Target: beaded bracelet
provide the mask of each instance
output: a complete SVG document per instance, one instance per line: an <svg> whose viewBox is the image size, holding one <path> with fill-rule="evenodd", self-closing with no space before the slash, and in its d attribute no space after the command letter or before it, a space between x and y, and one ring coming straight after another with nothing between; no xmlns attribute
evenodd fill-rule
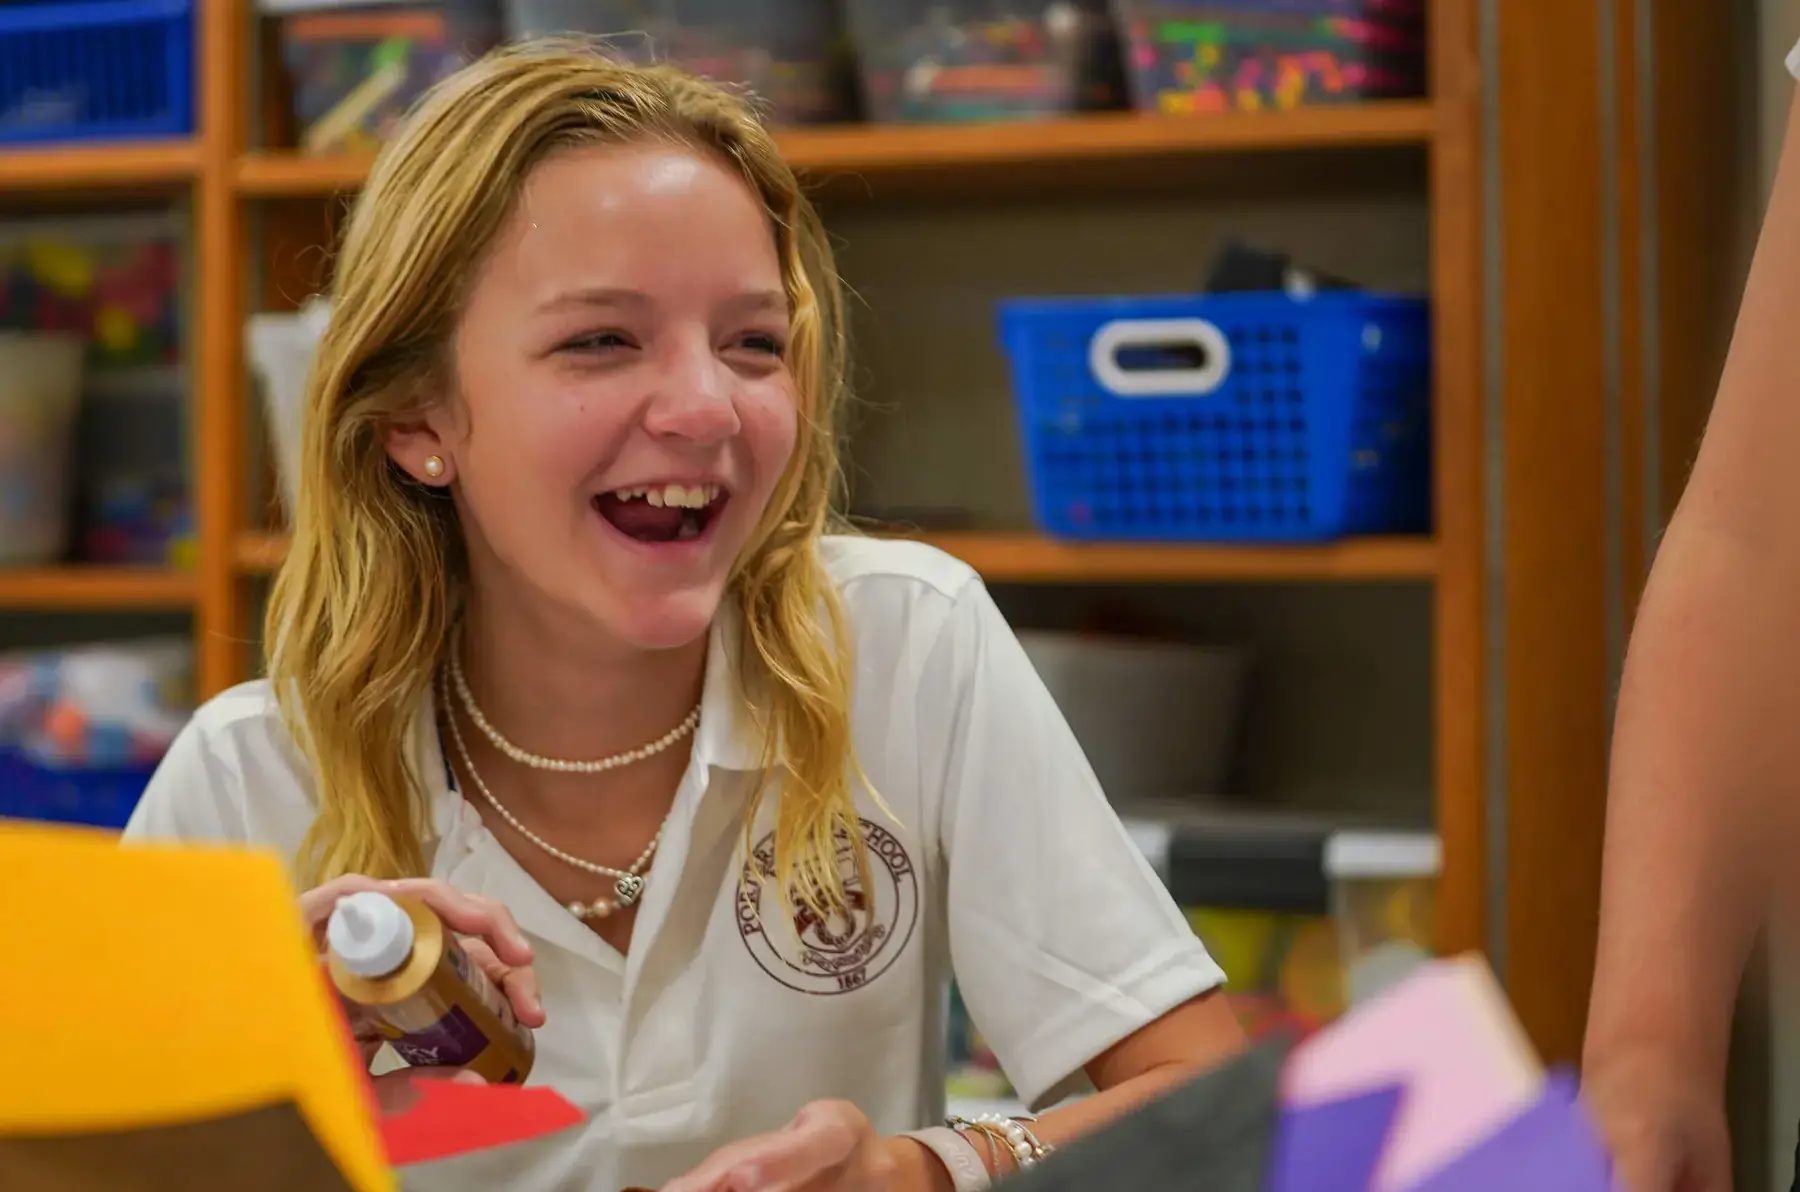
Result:
<svg viewBox="0 0 1800 1192"><path fill-rule="evenodd" d="M947 1124L953 1128L982 1134L988 1141L1005 1147L1013 1156L1016 1166L1021 1170L1031 1167L1052 1152L1052 1148L1042 1142L1026 1123L1036 1121L1033 1117L1015 1118L990 1113L978 1115L974 1120L957 1117L948 1118Z"/></svg>

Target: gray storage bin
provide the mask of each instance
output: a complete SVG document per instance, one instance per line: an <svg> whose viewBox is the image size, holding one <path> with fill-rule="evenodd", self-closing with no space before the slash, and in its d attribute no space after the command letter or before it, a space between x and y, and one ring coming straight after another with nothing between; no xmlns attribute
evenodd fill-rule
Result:
<svg viewBox="0 0 1800 1192"><path fill-rule="evenodd" d="M1187 645L1074 633L1020 631L1017 638L1070 725L1099 781L1111 799L1124 802L1148 798L1225 795L1249 659L1245 649Z"/></svg>

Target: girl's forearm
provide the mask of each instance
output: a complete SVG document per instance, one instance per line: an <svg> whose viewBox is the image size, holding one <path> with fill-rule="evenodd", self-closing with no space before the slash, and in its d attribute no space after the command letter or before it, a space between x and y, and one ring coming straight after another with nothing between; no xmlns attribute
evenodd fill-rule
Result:
<svg viewBox="0 0 1800 1192"><path fill-rule="evenodd" d="M1787 833L1792 815L1782 807L1799 754L1791 722L1800 716L1785 665L1771 667L1770 651L1783 652L1790 611L1775 608L1748 552L1718 534L1672 532L1640 611L1620 694L1610 783L1598 947L1586 1050L1589 1064L1603 1064L1619 1053L1650 1046L1712 1083L1722 1081L1731 1015L1739 979L1762 922L1774 842Z"/></svg>

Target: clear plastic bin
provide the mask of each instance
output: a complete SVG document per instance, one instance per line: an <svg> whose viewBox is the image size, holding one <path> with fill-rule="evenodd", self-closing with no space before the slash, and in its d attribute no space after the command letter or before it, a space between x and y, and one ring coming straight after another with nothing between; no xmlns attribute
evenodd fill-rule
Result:
<svg viewBox="0 0 1800 1192"><path fill-rule="evenodd" d="M298 143L304 151L319 153L375 149L389 137L400 119L428 87L498 44L503 32L498 0L442 0L436 4L393 0L259 0L261 11L280 18L280 37Z"/></svg>
<svg viewBox="0 0 1800 1192"><path fill-rule="evenodd" d="M1141 110L1175 114L1262 110L1424 95L1426 87L1426 48L1423 0L1111 0L1124 43L1133 105Z"/></svg>
<svg viewBox="0 0 1800 1192"><path fill-rule="evenodd" d="M1118 41L1103 0L849 0L848 12L868 115L876 121L929 123L1033 118L1120 106L1124 97Z"/></svg>
<svg viewBox="0 0 1800 1192"><path fill-rule="evenodd" d="M1325 844L1324 869L1332 887L1333 916L1337 924L1349 1003L1357 1005L1398 984L1434 954L1436 887L1442 864L1441 843L1435 834L1424 832L1346 830L1334 833Z"/></svg>
<svg viewBox="0 0 1800 1192"><path fill-rule="evenodd" d="M716 81L741 86L759 100L772 123L809 124L842 120L853 116L847 43L835 0L506 0L507 33L514 38L570 33L603 36L616 53L632 61L667 61Z"/></svg>

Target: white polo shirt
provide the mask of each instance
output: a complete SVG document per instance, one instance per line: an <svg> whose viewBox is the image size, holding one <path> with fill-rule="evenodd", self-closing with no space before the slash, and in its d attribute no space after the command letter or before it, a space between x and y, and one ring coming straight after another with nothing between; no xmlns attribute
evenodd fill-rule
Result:
<svg viewBox="0 0 1800 1192"><path fill-rule="evenodd" d="M833 537L821 548L845 602L857 661L852 725L862 766L894 815L890 819L864 791L858 796L875 885L849 932L811 926L794 936L768 882L761 898L741 896L741 820L759 754L729 663L738 628L729 610L713 628L699 728L625 957L573 918L517 865L448 782L432 707L420 708L411 749L434 806L431 875L506 904L534 942L546 1015L531 1083L553 1086L591 1116L584 1125L548 1140L410 1170L405 1185L414 1189L614 1192L623 1185L659 1186L729 1140L781 1127L806 1101L848 1098L887 1135L933 1123L944 1113L946 984L953 970L973 1016L1024 1099L1046 1105L1081 1087L1081 1067L1113 1043L1225 979L1110 809L1066 724L980 580L965 564L923 544ZM127 836L254 840L292 858L312 817L312 782L282 726L266 681L227 691L201 708L169 753L126 831ZM767 862L774 807L767 799L756 832L758 862Z"/></svg>

